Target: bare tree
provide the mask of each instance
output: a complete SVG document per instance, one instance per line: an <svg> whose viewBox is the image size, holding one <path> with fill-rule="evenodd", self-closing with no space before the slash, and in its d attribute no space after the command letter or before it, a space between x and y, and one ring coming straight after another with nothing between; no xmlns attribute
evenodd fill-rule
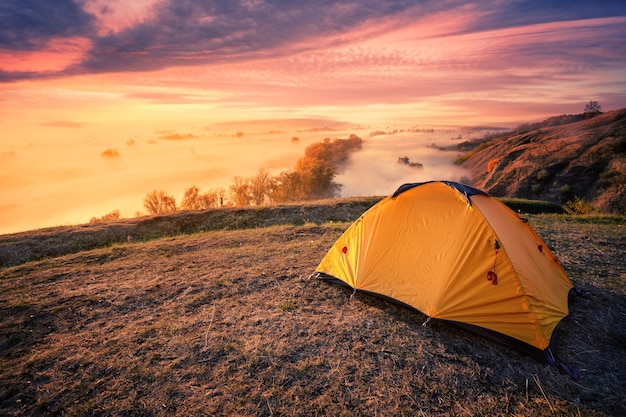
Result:
<svg viewBox="0 0 626 417"><path fill-rule="evenodd" d="M205 210L213 207L217 207L223 204L223 198L225 192L223 188L212 190L201 194L199 189L197 186L193 186L186 190L181 205L181 209L186 210Z"/></svg>
<svg viewBox="0 0 626 417"><path fill-rule="evenodd" d="M602 113L601 109L601 105L596 101L591 100L587 103L584 108L584 114L589 117L593 117L594 116Z"/></svg>
<svg viewBox="0 0 626 417"><path fill-rule="evenodd" d="M250 182L251 187L250 188L252 201L258 206L264 204L266 197L269 193L270 181L270 175L268 171L264 169L260 169L257 174Z"/></svg>
<svg viewBox="0 0 626 417"><path fill-rule="evenodd" d="M200 198L199 189L197 186L193 186L186 190L184 194L183 199L181 203L181 209L186 210L199 210L202 208Z"/></svg>
<svg viewBox="0 0 626 417"><path fill-rule="evenodd" d="M252 199L250 191L251 187L249 179L239 176L235 176L233 179L233 184L230 185L230 191L232 202L237 206L251 206Z"/></svg>
<svg viewBox="0 0 626 417"><path fill-rule="evenodd" d="M161 190L154 190L146 195L144 199L144 206L150 214L159 214L173 212L177 210L175 198L167 194Z"/></svg>
<svg viewBox="0 0 626 417"><path fill-rule="evenodd" d="M217 206L218 199L216 191L212 190L211 190L201 195L200 196L200 206L202 210L214 207L218 207Z"/></svg>

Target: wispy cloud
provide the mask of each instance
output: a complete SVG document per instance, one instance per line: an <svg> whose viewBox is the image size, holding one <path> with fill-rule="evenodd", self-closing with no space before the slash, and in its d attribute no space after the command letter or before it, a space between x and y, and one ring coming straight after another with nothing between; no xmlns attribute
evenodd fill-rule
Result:
<svg viewBox="0 0 626 417"><path fill-rule="evenodd" d="M515 46L516 55L510 52L506 56L520 61L554 56L554 47L559 46L558 55L575 56L567 50L591 51L592 65L598 64L597 48L618 54L615 43L624 38L624 30L607 23L605 27L592 23L573 32L566 24L560 28L554 23L593 19L626 16L626 5L617 1L535 1L513 2L505 1L481 2L443 1L373 0L348 1L320 0L306 2L249 0L226 0L206 2L195 0L140 1L126 7L130 17L126 17L120 5L96 0L43 2L36 0L4 0L0 6L0 51L15 53L44 53L50 50L51 44L73 39L83 39L79 55L74 51L73 59L60 60L56 67L34 69L2 68L0 80L56 75L136 71L151 71L172 67L243 62L271 58L289 58L303 52L312 53L305 65L312 66L319 60L331 71L335 65L349 64L351 59L359 58L359 64L384 66L391 58L408 68L420 68L419 64L435 62L429 58L416 64L410 60L423 57L399 55L402 51L382 51L366 56L337 55L336 49L373 38L402 27L411 27L415 38L430 39L434 37L488 33L502 37L489 39L497 44ZM525 51L512 39L518 27L550 28L547 32L537 32L535 41L526 44ZM322 59L327 48L335 49L334 60ZM505 65L509 60L499 59L493 65ZM523 38L526 43L530 37L526 30ZM440 65L454 65L443 60ZM605 59L616 59L604 54ZM568 42L566 37L575 34Z"/></svg>
<svg viewBox="0 0 626 417"><path fill-rule="evenodd" d="M626 55L622 43L626 36L626 3L619 1L471 1L362 0L358 1L313 0L305 2L254 0L140 0L131 4L96 0L43 2L35 0L4 0L0 6L0 64L0 82L34 79L60 78L71 75L151 73L140 81L144 85L124 89L125 98L167 105L214 103L272 106L381 104L398 105L433 99L430 105L449 106L470 99L480 103L522 101L529 91L557 100L567 100L568 89L586 89L590 95L603 88L607 98L626 83Z"/></svg>
<svg viewBox="0 0 626 417"><path fill-rule="evenodd" d="M91 46L82 61L60 73L83 73L117 71L145 71L174 66L242 60L277 55L349 40L353 29L368 25L366 32L375 31L378 23L389 16L398 15L415 8L410 1L380 1L338 2L326 0L308 2L235 0L204 2L193 0L166 1L153 4L143 20L136 19L130 27L127 22L121 25L112 20L107 20L112 30L103 30L102 24L107 22L106 16L114 13L105 5L97 9L91 2L85 2L93 12L98 12L99 18L83 9L75 2L68 0L45 2L34 0L5 0L0 7L0 48L9 51L44 51L52 39L83 38L90 40ZM4 78L10 78L11 72L5 71ZM325 39L321 45L316 40L321 38ZM23 77L33 76L24 72Z"/></svg>
<svg viewBox="0 0 626 417"><path fill-rule="evenodd" d="M355 36L363 36L376 31L386 18L411 12L415 7L411 1L383 1L337 2L328 0L309 2L275 1L225 1L201 2L194 0L181 0L161 3L154 6L154 17L122 31L94 39L93 47L86 58L75 70L86 71L154 70L174 65L191 65L230 62L281 56L350 41Z"/></svg>
<svg viewBox="0 0 626 417"><path fill-rule="evenodd" d="M448 102L471 98L478 100L497 91L500 100L518 100L531 89L537 89L536 94L551 94L550 84L560 83L591 82L589 72L608 70L624 64L618 44L626 32L626 18L607 18L588 21L574 21L539 24L521 27L497 29L424 39L415 36L423 24L419 21L400 30L358 43L295 55L279 59L214 66L201 75L180 69L181 80L193 79L199 84L227 89L235 94L222 100L236 100L258 104L269 103L279 106L302 106L312 102L339 105L355 105L366 102L374 102L391 104L406 103L437 97ZM609 37L601 40L595 38L598 27Z"/></svg>

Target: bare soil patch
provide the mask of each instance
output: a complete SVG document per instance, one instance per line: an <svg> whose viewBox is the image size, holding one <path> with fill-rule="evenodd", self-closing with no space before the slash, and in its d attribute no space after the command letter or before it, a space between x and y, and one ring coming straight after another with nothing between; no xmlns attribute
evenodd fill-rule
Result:
<svg viewBox="0 0 626 417"><path fill-rule="evenodd" d="M216 230L148 242L116 244L0 269L0 414L10 416L45 415L132 416L247 415L253 416L288 415L411 415L617 416L626 414L626 293L626 228L623 221L616 224L579 223L566 216L530 216L530 222L556 252L581 294L572 300L570 317L558 337L557 355L571 366L579 367L582 375L578 381L507 348L446 323L432 322L422 327L425 317L419 313L358 292L353 298L350 290L308 276L350 222L265 226L243 230Z"/></svg>

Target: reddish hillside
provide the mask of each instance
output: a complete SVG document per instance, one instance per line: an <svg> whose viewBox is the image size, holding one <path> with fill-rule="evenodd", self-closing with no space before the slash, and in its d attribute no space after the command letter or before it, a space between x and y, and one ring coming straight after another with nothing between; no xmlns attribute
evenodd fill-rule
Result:
<svg viewBox="0 0 626 417"><path fill-rule="evenodd" d="M516 132L490 140L485 139L483 143L473 151L461 157L464 166L468 168L473 185L495 196L500 196L541 199L563 204L576 199L582 199L591 204L599 211L610 213L626 213L626 108L601 114L586 120L555 126L541 126L523 133Z"/></svg>

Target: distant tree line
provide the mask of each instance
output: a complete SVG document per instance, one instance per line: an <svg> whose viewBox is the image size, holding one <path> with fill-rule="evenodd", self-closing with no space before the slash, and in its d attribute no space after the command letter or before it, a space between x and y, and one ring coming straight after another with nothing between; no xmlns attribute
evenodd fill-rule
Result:
<svg viewBox="0 0 626 417"><path fill-rule="evenodd" d="M121 214L119 210L115 210L105 215L98 218L99 217L93 217L90 219L90 223L97 223L104 222L113 221L121 219Z"/></svg>
<svg viewBox="0 0 626 417"><path fill-rule="evenodd" d="M245 206L272 204L337 197L342 186L334 181L342 163L346 161L350 153L361 148L362 139L353 133L346 139L333 139L327 138L322 142L313 144L305 148L304 156L299 159L293 168L273 176L265 169L260 169L256 175L249 177L235 176L228 190L228 205ZM144 206L150 214L160 214L174 212L180 210L201 210L225 205L226 191L222 187L202 194L197 186L193 186L186 191L179 207L174 197L161 190L155 190L147 194L144 199Z"/></svg>
<svg viewBox="0 0 626 417"><path fill-rule="evenodd" d="M223 205L225 192L224 188L214 189L204 193L200 193L200 189L194 185L185 191L183 198L179 206L176 202L176 198L162 190L154 190L147 194L144 199L143 204L150 214L158 214L169 213L181 210L203 210Z"/></svg>

